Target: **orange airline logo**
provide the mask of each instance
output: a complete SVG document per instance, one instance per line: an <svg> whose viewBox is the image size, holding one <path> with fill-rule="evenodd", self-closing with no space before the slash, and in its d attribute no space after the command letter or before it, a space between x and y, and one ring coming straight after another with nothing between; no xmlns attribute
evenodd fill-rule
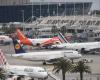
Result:
<svg viewBox="0 0 100 80"><path fill-rule="evenodd" d="M18 44L16 44L15 47L15 49L20 49L20 45Z"/></svg>

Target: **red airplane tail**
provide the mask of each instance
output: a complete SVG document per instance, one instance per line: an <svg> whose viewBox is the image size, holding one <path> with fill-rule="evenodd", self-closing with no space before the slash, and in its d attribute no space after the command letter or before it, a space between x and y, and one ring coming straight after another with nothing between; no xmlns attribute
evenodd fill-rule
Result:
<svg viewBox="0 0 100 80"><path fill-rule="evenodd" d="M21 29L18 29L16 30L17 34L19 40L22 40L28 38L19 30Z"/></svg>
<svg viewBox="0 0 100 80"><path fill-rule="evenodd" d="M32 45L32 42L19 30L21 29L18 29L16 30L18 38L19 39L21 44L30 45Z"/></svg>

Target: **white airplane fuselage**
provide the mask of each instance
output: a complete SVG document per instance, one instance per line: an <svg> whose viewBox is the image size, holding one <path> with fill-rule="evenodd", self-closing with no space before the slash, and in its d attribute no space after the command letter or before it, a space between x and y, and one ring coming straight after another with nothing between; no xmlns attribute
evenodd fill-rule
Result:
<svg viewBox="0 0 100 80"><path fill-rule="evenodd" d="M32 42L33 46L37 46L37 44L40 44L45 42L46 41L50 40L52 38L39 38L35 39L28 39Z"/></svg>
<svg viewBox="0 0 100 80"><path fill-rule="evenodd" d="M0 36L0 43L3 44L12 42L12 40L9 36L1 35Z"/></svg>
<svg viewBox="0 0 100 80"><path fill-rule="evenodd" d="M92 49L100 48L100 42L87 42L85 43L64 43L56 45L52 45L53 47L64 48L76 50L77 48L77 50L81 50L83 48L88 51Z"/></svg>
<svg viewBox="0 0 100 80"><path fill-rule="evenodd" d="M38 45L47 43L49 46L49 42L50 43L54 44L54 42L62 43L58 40L60 39L50 38L38 38L32 39L28 38L28 39L32 44L30 45L34 46L38 46ZM25 45L27 45L19 40L17 41L20 43ZM23 39L23 41L24 41L24 40Z"/></svg>
<svg viewBox="0 0 100 80"><path fill-rule="evenodd" d="M67 50L63 51L45 51L41 52L43 51L39 52L32 52L26 53L14 54L11 56L18 58L30 60L37 61L46 61L59 58L63 57L66 58L70 59L73 58L74 59L82 57L81 54L80 54L76 51L70 50Z"/></svg>
<svg viewBox="0 0 100 80"><path fill-rule="evenodd" d="M48 74L44 68L40 67L36 67L24 66L10 65L6 67L6 70L8 74L20 76L27 76L33 78L42 78L43 79L48 77Z"/></svg>

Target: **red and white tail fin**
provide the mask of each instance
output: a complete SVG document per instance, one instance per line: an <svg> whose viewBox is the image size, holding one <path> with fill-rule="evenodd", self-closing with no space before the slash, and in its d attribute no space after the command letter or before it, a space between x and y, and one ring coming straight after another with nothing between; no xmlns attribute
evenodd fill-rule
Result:
<svg viewBox="0 0 100 80"><path fill-rule="evenodd" d="M22 40L28 38L19 30L21 29L18 29L16 30L17 34L19 40Z"/></svg>
<svg viewBox="0 0 100 80"><path fill-rule="evenodd" d="M7 65L7 61L4 54L2 50L0 48L0 66L2 66L2 67Z"/></svg>
<svg viewBox="0 0 100 80"><path fill-rule="evenodd" d="M62 34L63 33L59 33L58 38L59 36L60 41L63 43L69 43L66 39Z"/></svg>

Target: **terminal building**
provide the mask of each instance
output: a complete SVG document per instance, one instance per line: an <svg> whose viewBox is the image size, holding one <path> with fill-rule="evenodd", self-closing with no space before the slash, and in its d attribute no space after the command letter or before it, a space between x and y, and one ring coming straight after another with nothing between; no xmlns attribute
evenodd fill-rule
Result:
<svg viewBox="0 0 100 80"><path fill-rule="evenodd" d="M27 22L34 21L31 23L26 23L24 24L24 28L38 28L40 32L40 35L47 34L51 35L51 29L53 26L57 26L57 28L62 28L60 27L66 26L67 30L67 32L71 33L76 32L81 33L85 31L93 30L93 32L89 32L90 36L94 31L96 36L95 39L99 37L100 40L100 0L0 0L0 23L9 23L9 21L12 25L12 22Z"/></svg>
<svg viewBox="0 0 100 80"><path fill-rule="evenodd" d="M91 14L92 11L100 11L100 0L0 0L0 23L16 22L21 22L26 21L31 17L33 17L34 20L39 17L55 16L61 16L65 15L69 16L76 15L86 15Z"/></svg>

